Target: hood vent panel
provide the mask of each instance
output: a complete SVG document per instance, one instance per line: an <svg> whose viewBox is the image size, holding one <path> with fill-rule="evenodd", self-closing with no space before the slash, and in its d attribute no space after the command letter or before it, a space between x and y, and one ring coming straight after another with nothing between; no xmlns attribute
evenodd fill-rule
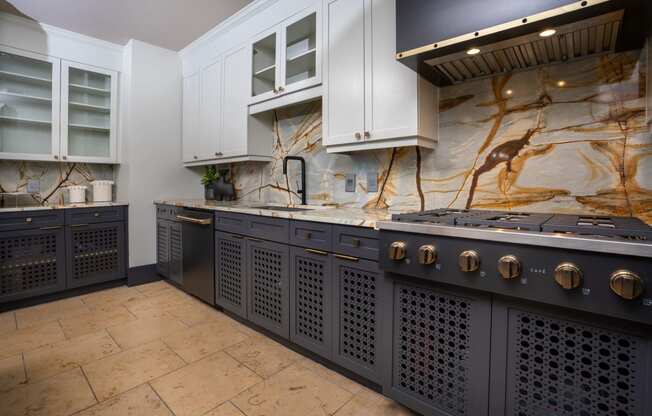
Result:
<svg viewBox="0 0 652 416"><path fill-rule="evenodd" d="M615 51L619 31L623 18L623 10L613 12L554 28L557 32L552 36L543 39L538 32L482 46L480 53L470 56L464 51L427 60L423 62L430 66L449 82L454 84L515 71L531 69L539 66L567 61L593 55Z"/></svg>

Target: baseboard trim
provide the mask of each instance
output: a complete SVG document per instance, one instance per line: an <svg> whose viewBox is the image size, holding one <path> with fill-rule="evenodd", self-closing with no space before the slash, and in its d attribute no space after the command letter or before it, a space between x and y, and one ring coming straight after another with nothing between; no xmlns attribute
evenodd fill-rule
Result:
<svg viewBox="0 0 652 416"><path fill-rule="evenodd" d="M129 287L157 281L161 280L164 278L157 273L156 264L150 264L148 265L138 266L129 268L128 272L127 283Z"/></svg>

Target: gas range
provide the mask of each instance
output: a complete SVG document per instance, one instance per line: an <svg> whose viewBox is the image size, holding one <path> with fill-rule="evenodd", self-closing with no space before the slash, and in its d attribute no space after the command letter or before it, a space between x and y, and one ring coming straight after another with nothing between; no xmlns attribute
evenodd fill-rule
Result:
<svg viewBox="0 0 652 416"><path fill-rule="evenodd" d="M392 362L385 387L391 397L424 414L539 416L616 415L640 416L652 414L652 403L647 398L652 379L652 228L635 218L583 215L567 215L471 210L441 209L432 211L395 215L392 220L378 223L380 238L380 265L391 288Z"/></svg>

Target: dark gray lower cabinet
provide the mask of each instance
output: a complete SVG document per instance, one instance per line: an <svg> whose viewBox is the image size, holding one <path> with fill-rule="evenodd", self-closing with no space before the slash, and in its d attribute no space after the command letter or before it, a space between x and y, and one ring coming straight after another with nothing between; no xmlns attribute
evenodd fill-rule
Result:
<svg viewBox="0 0 652 416"><path fill-rule="evenodd" d="M215 233L215 279L216 295L215 293L216 304L231 312L246 319L247 315L246 258L246 240L242 235L224 233L219 231Z"/></svg>
<svg viewBox="0 0 652 416"><path fill-rule="evenodd" d="M19 230L0 232L0 303L55 292L66 288L65 245L65 236L63 226L52 226L27 230Z"/></svg>
<svg viewBox="0 0 652 416"><path fill-rule="evenodd" d="M158 273L165 277L169 277L170 263L170 229L169 222L164 220L158 219L156 229L157 248L156 259L157 257L156 268Z"/></svg>
<svg viewBox="0 0 652 416"><path fill-rule="evenodd" d="M181 224L176 222L161 219L157 219L157 263L156 265L158 273L164 277L174 281L182 285L182 269L183 265L182 260L183 255L182 246L182 241Z"/></svg>
<svg viewBox="0 0 652 416"><path fill-rule="evenodd" d="M332 291L331 254L318 250L292 247L290 265L290 339L295 343L326 358L331 358L332 342Z"/></svg>
<svg viewBox="0 0 652 416"><path fill-rule="evenodd" d="M333 359L336 363L374 382L380 383L382 379L382 368L388 364L387 357L382 356L381 343L382 308L388 309L391 298L391 287L380 270L377 262L335 255L333 259L332 271L334 316ZM385 326L390 324L385 322Z"/></svg>
<svg viewBox="0 0 652 416"><path fill-rule="evenodd" d="M121 278L126 276L125 263L126 250L125 237L125 222L110 222L109 223L75 224L66 227L67 265L67 288L73 288Z"/></svg>
<svg viewBox="0 0 652 416"><path fill-rule="evenodd" d="M284 338L289 339L289 245L247 238L246 248L247 270L247 277L248 319L254 323Z"/></svg>

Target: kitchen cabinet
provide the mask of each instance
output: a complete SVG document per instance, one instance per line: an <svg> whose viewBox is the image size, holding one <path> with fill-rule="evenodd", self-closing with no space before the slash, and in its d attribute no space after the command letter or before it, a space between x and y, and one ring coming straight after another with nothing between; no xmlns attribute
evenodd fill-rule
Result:
<svg viewBox="0 0 652 416"><path fill-rule="evenodd" d="M180 285L183 283L183 264L182 260L183 256L183 248L181 224L176 221L177 208L172 206L162 205L157 205L157 226L156 245L157 249L156 256L156 264L157 272L162 276Z"/></svg>
<svg viewBox="0 0 652 416"><path fill-rule="evenodd" d="M197 156L199 160L206 160L221 156L220 152L222 139L221 125L222 95L222 59L220 58L207 66L201 70L200 75L199 136L199 151Z"/></svg>
<svg viewBox="0 0 652 416"><path fill-rule="evenodd" d="M200 74L199 72L183 78L182 119L182 158L183 162L193 162L199 160L199 156L201 152L200 121Z"/></svg>
<svg viewBox="0 0 652 416"><path fill-rule="evenodd" d="M345 152L404 146L420 146L433 149L437 139L437 89L395 60L395 0L332 0L328 2L326 72L324 103L324 133L323 142L329 152Z"/></svg>
<svg viewBox="0 0 652 416"><path fill-rule="evenodd" d="M215 270L216 304L229 311L243 318L247 318L247 300L246 267L247 263L246 258L246 240L242 235L232 234L217 231L215 234Z"/></svg>
<svg viewBox="0 0 652 416"><path fill-rule="evenodd" d="M322 70L322 46L321 3L317 2L312 6L286 19L255 37L251 44L250 52L251 60L251 73L250 104L255 104L267 100L273 99L321 84Z"/></svg>
<svg viewBox="0 0 652 416"><path fill-rule="evenodd" d="M117 163L117 72L0 46L0 158L5 159L99 163Z"/></svg>

